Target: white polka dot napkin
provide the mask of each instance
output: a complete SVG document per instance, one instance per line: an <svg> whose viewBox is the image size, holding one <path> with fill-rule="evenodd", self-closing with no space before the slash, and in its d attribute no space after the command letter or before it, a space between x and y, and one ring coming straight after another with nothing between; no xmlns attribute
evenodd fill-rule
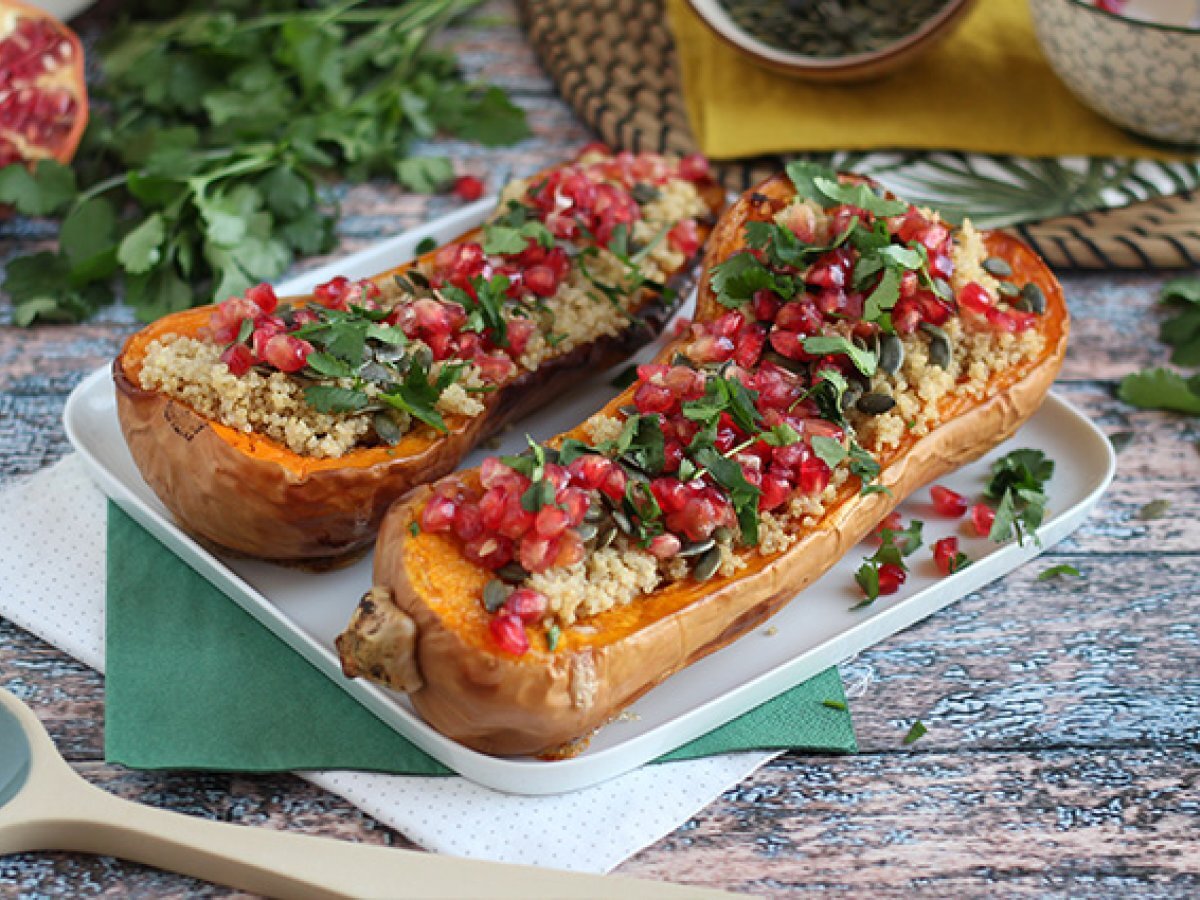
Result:
<svg viewBox="0 0 1200 900"><path fill-rule="evenodd" d="M670 832L776 754L749 752L647 766L602 784L570 794L546 797L504 795L460 778L428 778L352 772L300 773L304 778L344 798L427 849L462 856L603 873ZM0 493L0 615L98 670L104 670L105 498L92 484L78 458L73 455Z"/></svg>

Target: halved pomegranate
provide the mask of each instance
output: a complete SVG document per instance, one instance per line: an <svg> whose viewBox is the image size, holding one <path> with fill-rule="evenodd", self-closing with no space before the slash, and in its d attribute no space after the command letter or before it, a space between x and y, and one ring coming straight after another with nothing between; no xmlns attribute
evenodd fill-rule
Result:
<svg viewBox="0 0 1200 900"><path fill-rule="evenodd" d="M32 163L52 158L64 163L71 161L86 125L88 108L82 46L74 33L50 14L15 0L0 0L0 168L18 162Z"/></svg>

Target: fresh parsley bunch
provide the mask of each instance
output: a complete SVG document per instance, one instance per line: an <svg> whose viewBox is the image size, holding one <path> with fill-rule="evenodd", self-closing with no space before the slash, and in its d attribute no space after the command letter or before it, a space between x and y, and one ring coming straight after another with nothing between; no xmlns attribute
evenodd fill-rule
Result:
<svg viewBox="0 0 1200 900"><path fill-rule="evenodd" d="M14 303L14 321L79 321L113 299L119 287L142 320L239 293L256 282L278 278L296 256L330 250L337 211L323 205L317 186L327 173L356 181L378 176L395 178L413 191L436 191L454 175L448 159L408 155L412 140L446 133L492 145L511 143L528 134L524 117L499 88L465 83L450 56L427 48L428 38L480 0L413 0L392 4L354 0L333 4L310 4L295 0L191 0L181 5L142 3L99 47L100 78L92 93L92 120L74 169L43 161L32 173L16 165L0 171L0 200L27 214L61 217L60 249L10 261L4 287Z"/></svg>

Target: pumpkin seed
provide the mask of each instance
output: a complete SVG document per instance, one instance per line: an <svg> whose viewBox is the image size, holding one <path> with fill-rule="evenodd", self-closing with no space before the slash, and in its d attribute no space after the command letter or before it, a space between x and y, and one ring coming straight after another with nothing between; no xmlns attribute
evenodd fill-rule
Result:
<svg viewBox="0 0 1200 900"><path fill-rule="evenodd" d="M412 358L415 365L424 370L428 371L431 367L434 361L432 351L429 347L421 345L417 347L413 352Z"/></svg>
<svg viewBox="0 0 1200 900"><path fill-rule="evenodd" d="M626 404L618 408L620 412L627 416L633 416L638 414L638 410L636 406Z"/></svg>
<svg viewBox="0 0 1200 900"><path fill-rule="evenodd" d="M982 266L985 271L997 278L1007 278L1013 275L1013 269L1008 261L1000 257L988 257L982 262Z"/></svg>
<svg viewBox="0 0 1200 900"><path fill-rule="evenodd" d="M590 504L584 515L584 521L596 523L601 521L607 518L608 514L603 505L596 503Z"/></svg>
<svg viewBox="0 0 1200 900"><path fill-rule="evenodd" d="M549 447L544 447L543 450L545 461L552 463L557 463L560 457L560 452L557 448Z"/></svg>
<svg viewBox="0 0 1200 900"><path fill-rule="evenodd" d="M952 346L949 338L940 327L927 323L921 323L920 329L930 336L929 356L931 363L946 371L949 367L952 359Z"/></svg>
<svg viewBox="0 0 1200 900"><path fill-rule="evenodd" d="M1040 287L1034 282L1029 282L1021 288L1021 296L1027 305L1029 311L1039 315L1044 314L1046 307L1046 298L1044 293Z"/></svg>
<svg viewBox="0 0 1200 900"><path fill-rule="evenodd" d="M661 198L661 192L657 188L650 184L642 182L634 183L631 194L636 201L640 204L644 204L652 202Z"/></svg>
<svg viewBox="0 0 1200 900"><path fill-rule="evenodd" d="M935 278L932 283L933 289L938 296L945 300L952 300L954 296L954 292L949 282L942 278Z"/></svg>
<svg viewBox="0 0 1200 900"><path fill-rule="evenodd" d="M896 334L884 332L879 335L879 346L878 365L887 375L895 375L900 369L903 364L905 356L903 342Z"/></svg>
<svg viewBox="0 0 1200 900"><path fill-rule="evenodd" d="M780 354L774 351L768 351L763 354L763 360L792 372L805 372L806 364L798 360L791 359Z"/></svg>
<svg viewBox="0 0 1200 900"><path fill-rule="evenodd" d="M713 536L718 543L728 543L732 541L734 536L733 530L726 526L720 526L713 532Z"/></svg>
<svg viewBox="0 0 1200 900"><path fill-rule="evenodd" d="M721 552L719 547L714 546L704 553L696 562L692 571L693 577L698 581L707 581L715 575L721 564Z"/></svg>
<svg viewBox="0 0 1200 900"><path fill-rule="evenodd" d="M998 290L1001 295L1009 297L1019 296L1020 290L1013 282L1004 280L998 282Z"/></svg>
<svg viewBox="0 0 1200 900"><path fill-rule="evenodd" d="M377 383L390 383L397 377L395 373L379 363L374 361L370 361L363 365L359 371L359 375L365 380Z"/></svg>
<svg viewBox="0 0 1200 900"><path fill-rule="evenodd" d="M862 395L856 403L856 407L859 411L869 415L879 415L889 411L896 406L895 399L888 395L876 392L871 392Z"/></svg>
<svg viewBox="0 0 1200 900"><path fill-rule="evenodd" d="M383 443L394 446L402 439L403 433L398 424L385 412L377 412L372 419L372 424L376 434Z"/></svg>
<svg viewBox="0 0 1200 900"><path fill-rule="evenodd" d="M576 526L576 531L582 541L588 542L594 539L597 535L599 531L599 526L595 523L585 521Z"/></svg>
<svg viewBox="0 0 1200 900"><path fill-rule="evenodd" d="M843 392L841 405L843 411L853 408L865 390L862 385L856 381L848 381L847 389Z"/></svg>
<svg viewBox="0 0 1200 900"><path fill-rule="evenodd" d="M607 548L615 540L618 530L610 521L602 527L597 537L594 549L598 550Z"/></svg>
<svg viewBox="0 0 1200 900"><path fill-rule="evenodd" d="M483 590L483 600L486 610L490 613L495 613L504 605L511 591L510 587L501 580L494 578L486 583Z"/></svg>
<svg viewBox="0 0 1200 900"><path fill-rule="evenodd" d="M622 511L614 509L611 513L612 520L626 535L633 535L633 527L631 521Z"/></svg>
<svg viewBox="0 0 1200 900"><path fill-rule="evenodd" d="M523 568L520 564L514 562L510 562L496 570L496 574L505 582L510 584L519 583L523 581L529 577L529 572Z"/></svg>
<svg viewBox="0 0 1200 900"><path fill-rule="evenodd" d="M375 348L373 352L374 357L379 363L386 364L398 364L405 356L405 350L401 345L384 344Z"/></svg>
<svg viewBox="0 0 1200 900"><path fill-rule="evenodd" d="M716 540L711 538L699 541L686 543L678 553L679 557L691 557L700 555L710 550L716 545Z"/></svg>

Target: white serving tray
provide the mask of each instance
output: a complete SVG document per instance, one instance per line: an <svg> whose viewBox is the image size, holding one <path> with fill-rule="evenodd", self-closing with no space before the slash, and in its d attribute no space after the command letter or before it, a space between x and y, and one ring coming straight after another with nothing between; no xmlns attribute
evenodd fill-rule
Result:
<svg viewBox="0 0 1200 900"><path fill-rule="evenodd" d="M100 489L180 557L391 727L463 776L498 790L523 794L551 794L582 788L629 771L715 728L831 666L879 642L1023 564L1041 551L1031 542L999 547L966 534L965 520L951 521L936 516L923 489L901 507L903 516L924 519L926 546L913 557L911 577L899 593L863 609L851 609L861 598L852 574L872 548L863 544L763 626L667 680L637 701L630 714L604 727L580 756L560 761L493 757L467 749L430 728L413 712L406 696L342 676L333 642L371 582L371 556L337 572L316 574L209 552L181 530L138 473L119 430L109 368L89 375L71 394L64 413L66 432ZM1017 446L1043 449L1058 465L1048 489L1051 514L1038 533L1044 549L1059 541L1080 525L1111 481L1116 459L1106 437L1072 405L1052 395L1019 434L983 459L938 482L975 498L981 493L992 460ZM481 221L495 201L485 199L425 227L394 238L280 286L280 294L302 293L338 273L361 278L409 259L421 237L448 240ZM600 373L589 383L566 394L556 406L540 411L506 434L500 449L508 453L522 448L526 432L541 440L576 424L614 395L610 373ZM936 539L958 533L962 550L977 562L946 579L937 575L928 548ZM468 457L464 465L476 465L489 450Z"/></svg>

